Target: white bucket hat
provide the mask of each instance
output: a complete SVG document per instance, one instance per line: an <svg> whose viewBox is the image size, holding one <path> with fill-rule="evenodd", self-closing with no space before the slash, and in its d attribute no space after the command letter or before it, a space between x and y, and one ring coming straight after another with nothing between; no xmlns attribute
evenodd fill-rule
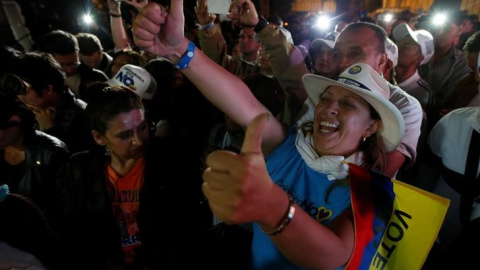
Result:
<svg viewBox="0 0 480 270"><path fill-rule="evenodd" d="M333 49L337 36L338 38L339 33L334 31L326 34L324 38L320 38L314 39L311 43L310 48L313 50L317 50L323 44L327 45L330 49Z"/></svg>
<svg viewBox="0 0 480 270"><path fill-rule="evenodd" d="M115 75L112 79L111 79L106 82L111 85L115 85L126 86L132 90L143 99L151 100L157 89L157 84L154 78L148 71L141 67L135 65L129 64L125 64Z"/></svg>
<svg viewBox="0 0 480 270"><path fill-rule="evenodd" d="M382 130L379 132L388 151L392 151L399 145L404 134L404 120L399 110L389 101L390 93L389 87L384 78L379 75L376 71L367 64L358 63L351 66L341 73L336 81L322 76L311 74L307 74L303 76L302 80L309 98L315 106L319 103L320 96L325 92L328 87L333 86L337 86L349 90L365 99L376 111L379 115L382 121Z"/></svg>

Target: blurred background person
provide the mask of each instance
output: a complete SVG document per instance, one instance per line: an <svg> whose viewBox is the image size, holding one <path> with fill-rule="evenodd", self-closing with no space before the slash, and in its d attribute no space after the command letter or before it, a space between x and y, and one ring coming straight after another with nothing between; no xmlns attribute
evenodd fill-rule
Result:
<svg viewBox="0 0 480 270"><path fill-rule="evenodd" d="M38 125L38 129L48 134L58 138L67 144L71 154L84 150L93 144L93 141L89 135L88 125L85 119L84 111L87 103L75 97L71 90L65 84L65 76L60 66L49 53L30 52L20 56L18 69L14 73L24 81L26 86L23 91L17 93L18 97L34 112Z"/></svg>
<svg viewBox="0 0 480 270"><path fill-rule="evenodd" d="M56 269L55 262L57 254L54 250L54 246L55 236L42 210L29 199L21 195L10 192L8 185L0 185L0 215L3 219L0 223L0 269L36 269L40 270L47 269Z"/></svg>
<svg viewBox="0 0 480 270"><path fill-rule="evenodd" d="M113 59L108 53L104 52L103 47L98 37L93 34L89 33L79 33L74 36L77 38L79 49L79 54L81 62L82 62L91 68L100 70L104 73L107 74Z"/></svg>
<svg viewBox="0 0 480 270"><path fill-rule="evenodd" d="M136 51L130 50L122 50L113 54L113 57L112 62L110 66L109 71L107 74L109 78L113 78L114 75L117 74L120 69L126 64L130 64L141 67L143 68L145 65L145 61L140 53Z"/></svg>
<svg viewBox="0 0 480 270"><path fill-rule="evenodd" d="M434 54L429 62L420 66L418 70L421 77L426 80L433 90L434 96L434 106L436 111L441 111L438 105L443 104L449 98L458 94L455 91L457 84L463 79L473 73L462 51L456 48L456 42L461 32L461 17L451 13L449 18L442 24L434 26L431 20L435 14L434 12L426 17L424 27L431 33L434 38ZM432 119L434 124L437 119Z"/></svg>
<svg viewBox="0 0 480 270"><path fill-rule="evenodd" d="M314 73L323 76L330 78L333 78L337 70L333 61L333 51L335 40L339 33L337 32L329 32L324 38L320 38L314 39L311 43L309 52L313 60L313 65Z"/></svg>
<svg viewBox="0 0 480 270"><path fill-rule="evenodd" d="M393 36L397 43L399 51L398 64L395 69L396 73L395 77L400 87L418 100L422 106L423 110L429 115L433 106L433 94L432 90L426 81L420 77L418 70L419 66L429 62L434 53L434 38L427 30L419 30L413 31L406 23L397 25L393 30Z"/></svg>
<svg viewBox="0 0 480 270"><path fill-rule="evenodd" d="M90 84L100 81L106 81L108 78L101 70L93 69L80 61L78 41L74 35L68 32L61 30L55 30L46 34L45 36L39 45L39 50L43 52L50 53L53 57L60 65L66 76L65 83L71 90L77 98L88 101L88 94L86 90Z"/></svg>

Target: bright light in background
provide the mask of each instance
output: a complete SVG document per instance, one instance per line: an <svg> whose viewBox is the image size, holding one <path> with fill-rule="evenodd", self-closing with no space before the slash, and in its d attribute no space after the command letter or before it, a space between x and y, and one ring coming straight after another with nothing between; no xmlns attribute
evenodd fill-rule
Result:
<svg viewBox="0 0 480 270"><path fill-rule="evenodd" d="M85 14L83 17L83 22L88 25L89 25L93 23L93 19L91 15L89 14Z"/></svg>
<svg viewBox="0 0 480 270"><path fill-rule="evenodd" d="M393 15L391 13L387 13L384 17L384 21L388 23L392 21L393 19Z"/></svg>
<svg viewBox="0 0 480 270"><path fill-rule="evenodd" d="M318 19L316 20L315 27L317 27L323 29L328 29L330 26L330 18L328 16L324 15L320 15Z"/></svg>
<svg viewBox="0 0 480 270"><path fill-rule="evenodd" d="M432 24L436 26L440 26L444 24L447 20L447 15L443 13L436 13L432 20Z"/></svg>

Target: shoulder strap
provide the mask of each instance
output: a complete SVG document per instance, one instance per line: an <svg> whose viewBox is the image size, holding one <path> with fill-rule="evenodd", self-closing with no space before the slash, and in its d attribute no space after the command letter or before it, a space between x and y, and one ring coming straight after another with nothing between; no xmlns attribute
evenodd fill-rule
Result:
<svg viewBox="0 0 480 270"><path fill-rule="evenodd" d="M480 157L480 134L477 130L473 130L470 142L465 171L465 176L467 176L469 180L470 179L477 179L478 181L478 174L477 176Z"/></svg>
<svg viewBox="0 0 480 270"><path fill-rule="evenodd" d="M464 175L467 182L468 180L466 194L462 194L460 205L460 217L463 224L467 224L470 219L470 216L474 199L480 195L480 180L478 175L477 175L480 157L480 133L473 129L472 132L467 158Z"/></svg>

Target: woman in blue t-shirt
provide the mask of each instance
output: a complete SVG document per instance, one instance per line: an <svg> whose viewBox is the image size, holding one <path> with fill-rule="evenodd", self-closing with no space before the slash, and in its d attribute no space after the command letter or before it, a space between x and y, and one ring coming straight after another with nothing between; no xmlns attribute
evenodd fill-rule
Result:
<svg viewBox="0 0 480 270"><path fill-rule="evenodd" d="M386 81L367 64L355 64L345 70L336 81L316 75L305 75L302 80L308 96L304 109L293 127L287 128L270 114L241 80L214 63L183 36L183 21L182 0L172 1L168 14L165 8L154 3L147 5L137 17L133 28L135 41L138 46L154 54L167 58L188 77L211 102L236 122L247 128L245 139L240 153L221 151L214 152L206 159L208 167L204 173L203 190L215 215L229 224L254 222L253 257L253 269L291 269L300 268L333 269L346 265L352 253L355 239L352 213L350 209L349 191L343 184L349 173L343 161L354 163L368 169L382 171L384 167L384 154L394 149L400 143L404 130L404 124L401 114L388 100L390 92Z"/></svg>

